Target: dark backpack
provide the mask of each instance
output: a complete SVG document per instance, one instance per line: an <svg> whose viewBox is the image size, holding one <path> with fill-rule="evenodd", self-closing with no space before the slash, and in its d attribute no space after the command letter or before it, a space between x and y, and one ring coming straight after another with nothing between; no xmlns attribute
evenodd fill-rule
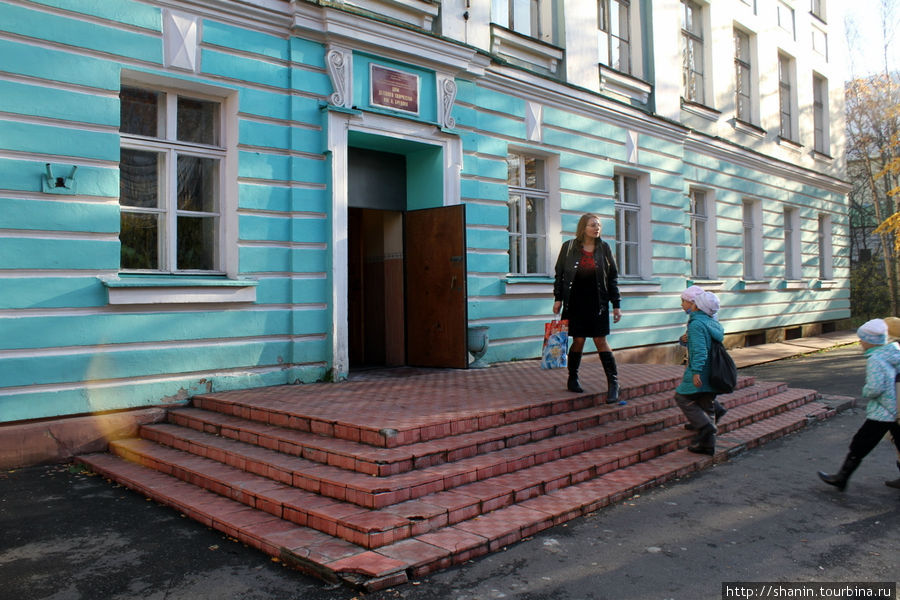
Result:
<svg viewBox="0 0 900 600"><path fill-rule="evenodd" d="M724 394L733 392L736 386L737 380L737 369L735 364L722 343L711 338L711 344L708 359L710 378L709 385L719 394Z"/></svg>

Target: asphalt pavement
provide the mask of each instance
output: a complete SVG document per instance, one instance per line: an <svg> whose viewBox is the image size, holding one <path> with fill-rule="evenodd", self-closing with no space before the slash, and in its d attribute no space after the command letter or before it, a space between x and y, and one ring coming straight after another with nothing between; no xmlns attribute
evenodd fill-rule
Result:
<svg viewBox="0 0 900 600"><path fill-rule="evenodd" d="M397 587L366 595L343 585L334 586L292 570L265 555L120 486L67 465L29 467L0 474L0 597L18 600L107 600L156 599L179 600L386 600L391 599L432 600L544 599L689 600L722 598L722 582L895 582L900 574L900 493L882 483L898 476L893 448L885 441L863 462L843 494L817 480L816 470L837 470L851 438L866 416L861 408L851 408L828 420L738 456L728 462L656 488L585 517L551 529L501 551ZM741 373L833 395L859 396L866 365L856 344L741 369Z"/></svg>

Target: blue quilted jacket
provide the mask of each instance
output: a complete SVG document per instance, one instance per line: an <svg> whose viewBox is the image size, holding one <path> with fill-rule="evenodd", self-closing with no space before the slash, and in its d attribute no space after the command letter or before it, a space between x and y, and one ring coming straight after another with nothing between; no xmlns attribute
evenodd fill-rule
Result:
<svg viewBox="0 0 900 600"><path fill-rule="evenodd" d="M866 374L866 380L862 392L862 397L868 400L866 410L868 419L876 421L890 422L897 419L898 414L895 377L900 367L900 346L896 343L892 343L868 349L865 353L867 357Z"/></svg>
<svg viewBox="0 0 900 600"><path fill-rule="evenodd" d="M681 384L676 388L676 392L683 394L693 394L705 392L716 392L709 386L709 375L708 356L712 338L722 343L724 336L724 330L722 325L712 317L701 311L697 310L690 313L687 329L687 339L688 361ZM699 388L694 386L692 376L696 373L700 373L702 384Z"/></svg>

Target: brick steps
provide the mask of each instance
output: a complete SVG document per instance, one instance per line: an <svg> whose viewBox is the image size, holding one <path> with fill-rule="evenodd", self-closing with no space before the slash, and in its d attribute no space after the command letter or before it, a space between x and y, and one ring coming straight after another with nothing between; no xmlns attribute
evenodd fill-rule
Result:
<svg viewBox="0 0 900 600"><path fill-rule="evenodd" d="M440 510L438 502L444 503L446 525L433 526L443 521L431 515L432 525L428 531L410 531L410 536L372 550L310 527L285 520L261 508L252 508L236 500L224 497L168 475L109 454L82 456L80 461L95 471L203 523L304 571L329 580L344 580L370 591L396 585L431 572L492 552L548 528L622 500L645 489L688 474L723 460L737 451L780 437L830 415L828 407L813 401L743 426L736 426L740 419L734 421L731 429L720 436L716 457L699 456L680 449L604 472L592 478L527 498L472 518L450 521L454 496L466 496L463 489L436 494L423 501L397 504L390 511L423 515L418 522L426 521L428 513ZM667 433L672 439L682 441L690 437L672 430L653 433L658 444ZM596 454L607 450L599 450L580 457L597 467L603 458ZM635 444L636 440L628 440L625 444Z"/></svg>
<svg viewBox="0 0 900 600"><path fill-rule="evenodd" d="M603 403L606 397L605 391L574 396L570 394L560 397L557 392L549 399L537 390L525 396L516 390L523 382L512 379L491 379L489 374L476 373L465 376L471 379L462 385L455 380L453 393L443 389L423 389L423 395L411 409L421 411L425 414L419 421L404 419L393 425L369 425L366 421L379 422L378 407L365 407L370 413L359 413L351 420L330 410L333 406L305 406L301 409L277 395L248 391L193 396L192 403L195 408L269 425L385 448L391 448L533 420L555 414L565 413ZM647 365L659 373L651 382L630 383L624 364L620 374L620 398L625 400L675 389L683 376L679 368L665 365ZM469 409L455 411L446 409L447 400L453 401L453 396L458 396L466 406L473 397L479 398L481 406L475 414ZM753 378L739 378L739 386L753 385ZM359 393L368 393L372 386L360 386ZM528 377L535 377L533 366L528 366ZM512 370L524 370L521 365L511 365ZM544 388L548 378L541 375ZM311 384L311 388L329 384ZM585 371L589 370L589 363L584 363ZM564 375L561 382L564 389Z"/></svg>
<svg viewBox="0 0 900 600"><path fill-rule="evenodd" d="M260 446L316 462L379 477L384 477L468 458L503 448L508 448L600 425L610 421L675 405L670 391L643 396L629 408L610 405L592 406L468 433L462 433L424 442L417 442L391 448L375 447L363 443L320 435L267 423L281 419L267 415L266 409L257 409L255 421L226 414L193 408L169 410L168 421L173 424ZM786 390L785 384L773 383L754 386L751 378L743 378L742 386L724 402L735 405L751 401L761 395ZM247 412L232 405L232 412Z"/></svg>
<svg viewBox="0 0 900 600"><path fill-rule="evenodd" d="M529 436L521 432L517 434L517 444L505 448L498 442L489 442L488 453L391 476L375 477L308 460L252 444L253 436L239 435L245 442L172 425L145 425L140 432L143 438L186 451L320 495L370 508L379 508L501 475L594 449L684 422L680 409L667 407L674 404L671 393L654 395L636 400L628 407L599 407L538 419L530 426L541 435ZM781 383L741 389L722 399L727 405L740 406L784 389ZM112 443L113 452L126 451L125 443ZM777 399L772 406L778 408L786 403ZM561 427L562 416L569 416Z"/></svg>
<svg viewBox="0 0 900 600"><path fill-rule="evenodd" d="M715 458L686 452L693 434L683 428L684 418L672 397L682 369L657 365L622 365L626 406L602 404L604 393L575 396L559 389L552 376L514 363L486 373L432 371L422 377L380 381L348 388L334 385L287 386L205 396L192 407L169 410L168 422L142 426L139 438L110 441L110 453L78 457L89 468L305 571L330 580L344 580L368 590L380 589L494 550L668 480L702 468L830 415L812 390L791 390L784 384L741 379L739 390L718 398L730 410L720 423ZM368 443L365 431L379 432L378 444ZM328 395L343 394L343 406Z"/></svg>

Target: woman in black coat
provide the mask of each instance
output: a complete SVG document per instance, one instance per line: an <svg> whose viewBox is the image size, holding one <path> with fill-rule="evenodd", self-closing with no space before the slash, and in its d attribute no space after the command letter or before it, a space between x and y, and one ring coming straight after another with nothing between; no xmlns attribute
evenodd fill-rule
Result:
<svg viewBox="0 0 900 600"><path fill-rule="evenodd" d="M613 321L618 323L621 318L620 297L617 281L618 273L614 257L609 245L601 239L601 223L599 217L591 213L582 215L577 225L575 239L563 243L555 267L554 299L553 312L558 314L562 308L561 319L567 319L570 344L568 359L569 375L567 385L568 391L583 392L577 377L585 342L588 337L593 339L606 375L608 384L607 404L617 402L619 391L616 362L606 338L610 331L609 314L609 304L613 309Z"/></svg>

